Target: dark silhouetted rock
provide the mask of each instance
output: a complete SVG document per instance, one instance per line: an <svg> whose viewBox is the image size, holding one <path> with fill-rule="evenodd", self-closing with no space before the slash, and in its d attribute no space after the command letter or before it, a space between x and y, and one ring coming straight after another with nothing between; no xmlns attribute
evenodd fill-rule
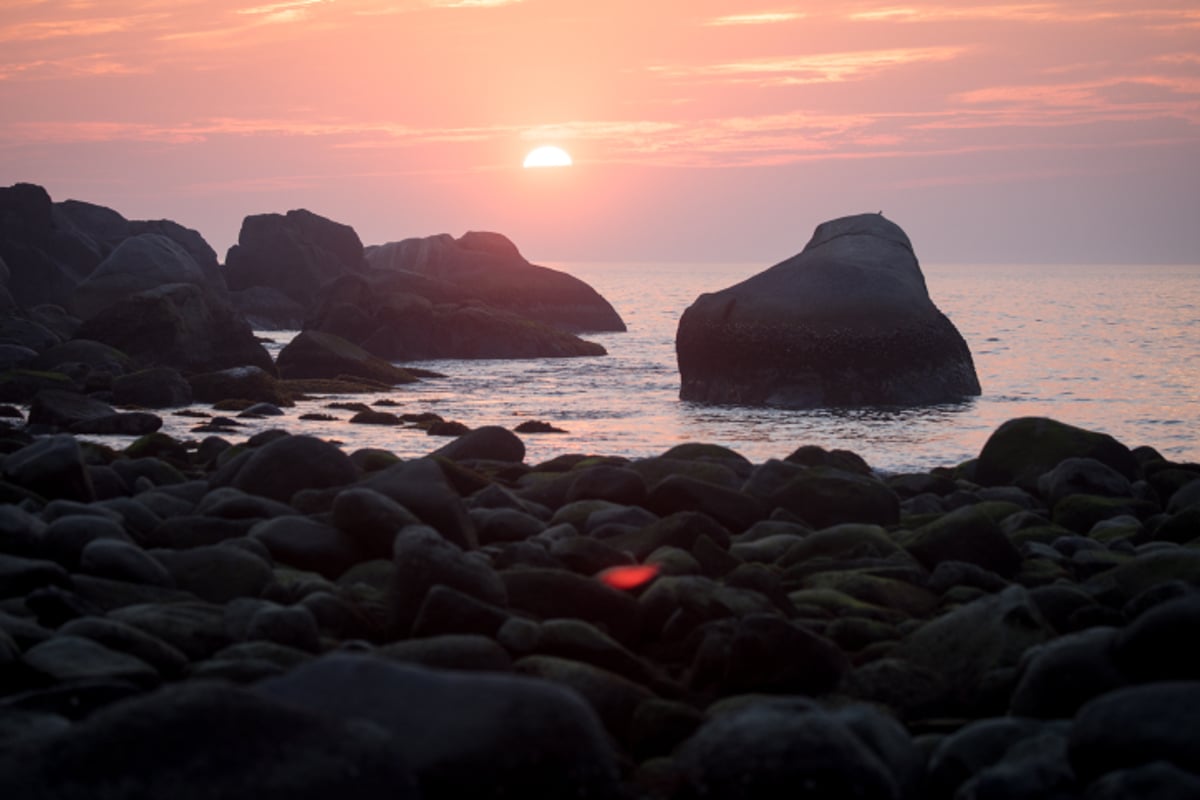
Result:
<svg viewBox="0 0 1200 800"><path fill-rule="evenodd" d="M484 426L464 434L430 454L431 456L445 458L455 461L477 459L521 463L525 458L525 445L513 432L498 426Z"/></svg>
<svg viewBox="0 0 1200 800"><path fill-rule="evenodd" d="M1200 681L1154 683L1124 688L1097 697L1082 707L1076 716L1070 733L1069 756L1071 765L1082 782L1087 783L1106 773L1121 769L1134 768L1158 761L1165 761L1185 770L1194 770L1200 762Z"/></svg>
<svg viewBox="0 0 1200 800"><path fill-rule="evenodd" d="M364 266L362 244L356 232L349 226L335 222L306 210L290 210L286 215L266 214L247 216L243 221L237 244L230 248L226 258L226 280L231 292L257 287L274 288L308 310L318 299L318 291L322 285L340 276L362 270Z"/></svg>
<svg viewBox="0 0 1200 800"><path fill-rule="evenodd" d="M824 222L800 254L732 287L699 297L682 315L676 336L682 399L704 402L799 407L876 404L916 405L954 401L981 393L971 355L961 335L930 299L910 241L898 226L878 214L865 214Z"/></svg>
<svg viewBox="0 0 1200 800"><path fill-rule="evenodd" d="M369 720L399 739L400 749L417 775L425 798L494 797L500 788L515 797L618 798L616 762L593 711L574 693L546 682L513 675L434 671L361 656L332 655L302 666L281 677L260 683L257 693L317 713L345 720Z"/></svg>
<svg viewBox="0 0 1200 800"><path fill-rule="evenodd" d="M250 797L301 800L315 800L345 793L361 800L414 800L420 796L397 739L377 727L310 712L238 689L211 683L181 684L109 707L55 736L40 739L0 756L0 793L11 800L103 797L115 800L155 797L195 800L217 797Z"/></svg>
<svg viewBox="0 0 1200 800"><path fill-rule="evenodd" d="M193 399L193 391L188 381L175 369L168 367L155 367L115 378L112 384L113 402L119 405L132 405L150 408L169 408L189 405Z"/></svg>
<svg viewBox="0 0 1200 800"><path fill-rule="evenodd" d="M683 787L674 797L689 800L711 797L739 800L796 796L800 786L811 797L871 800L894 800L900 796L897 779L886 763L836 715L797 699L760 701L713 717L679 748L676 758L683 775Z"/></svg>
<svg viewBox="0 0 1200 800"><path fill-rule="evenodd" d="M279 354L276 363L280 376L285 379L336 378L347 376L365 379L388 385L410 383L416 380L410 373L369 353L358 346L336 335L312 330L302 332L284 347Z"/></svg>
<svg viewBox="0 0 1200 800"><path fill-rule="evenodd" d="M994 431L983 446L976 467L976 475L979 482L986 485L1015 485L1036 491L1039 478L1068 458L1090 458L1107 465L1129 480L1136 478L1137 462L1130 450L1109 435L1090 431L1047 418L1025 417L1007 421Z"/></svg>
<svg viewBox="0 0 1200 800"><path fill-rule="evenodd" d="M153 234L144 234L126 239L77 286L71 298L70 307L74 314L85 320L137 292L153 289L165 284L186 283L202 286L206 283L205 275L193 258L181 246L164 236Z"/></svg>
<svg viewBox="0 0 1200 800"><path fill-rule="evenodd" d="M409 273L440 284L460 303L474 301L570 332L599 331L625 331L625 324L609 303L582 280L563 272L533 265L523 258L514 244L501 234L488 232L469 232L456 240L445 234L390 243L366 249L366 258L372 269L398 278ZM449 299L431 291L427 296L436 303Z"/></svg>
<svg viewBox="0 0 1200 800"><path fill-rule="evenodd" d="M236 473L230 485L247 493L259 495L287 503L295 493L305 489L321 489L344 486L354 481L358 475L357 469L346 454L335 445L314 437L297 435L283 437L262 446L255 450Z"/></svg>
<svg viewBox="0 0 1200 800"><path fill-rule="evenodd" d="M28 420L30 424L43 425L74 433L111 434L140 436L158 431L162 424L161 418L146 412L118 412L107 404L83 395L67 392L44 390L35 397L31 406Z"/></svg>
<svg viewBox="0 0 1200 800"><path fill-rule="evenodd" d="M274 370L270 355L256 339L246 323L228 303L211 291L192 284L174 283L131 295L107 307L80 327L78 335L111 345L146 364L171 366L186 372L206 372L247 365L258 366L270 372Z"/></svg>

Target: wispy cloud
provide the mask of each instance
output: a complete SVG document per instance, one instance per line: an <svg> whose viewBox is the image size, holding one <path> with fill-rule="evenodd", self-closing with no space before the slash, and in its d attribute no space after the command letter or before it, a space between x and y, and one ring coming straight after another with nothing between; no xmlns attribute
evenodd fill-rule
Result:
<svg viewBox="0 0 1200 800"><path fill-rule="evenodd" d="M0 42L17 42L36 41L65 38L75 38L92 37L135 30L155 21L163 19L161 15L133 15L135 16L82 19L50 20L37 20L0 26Z"/></svg>
<svg viewBox="0 0 1200 800"><path fill-rule="evenodd" d="M871 50L766 58L706 65L653 66L654 71L674 77L719 77L734 81L774 85L795 85L821 83L836 83L859 79L888 69L920 63L948 61L957 58L967 52L968 48L961 46L934 46L929 47Z"/></svg>
<svg viewBox="0 0 1200 800"><path fill-rule="evenodd" d="M1200 11L1192 9L1143 7L1101 9L1089 8L1077 3L1030 3L1026 4L1002 4L975 6L945 5L932 5L886 6L848 13L847 18L853 21L872 22L898 22L919 23L957 21L990 21L1076 23L1111 21L1138 21L1149 25L1168 24L1180 24L1191 27L1200 24Z"/></svg>
<svg viewBox="0 0 1200 800"><path fill-rule="evenodd" d="M805 18L806 14L798 12L762 12L758 13L737 14L722 16L710 19L705 24L709 26L730 26L751 25L772 24L790 22Z"/></svg>

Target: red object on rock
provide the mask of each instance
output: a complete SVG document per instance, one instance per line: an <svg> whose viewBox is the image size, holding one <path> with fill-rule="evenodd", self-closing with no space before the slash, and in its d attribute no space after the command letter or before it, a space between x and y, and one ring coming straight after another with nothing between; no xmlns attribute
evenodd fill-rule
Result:
<svg viewBox="0 0 1200 800"><path fill-rule="evenodd" d="M597 575L600 581L613 588L623 590L634 589L647 583L659 574L660 568L655 565L634 565L608 568Z"/></svg>

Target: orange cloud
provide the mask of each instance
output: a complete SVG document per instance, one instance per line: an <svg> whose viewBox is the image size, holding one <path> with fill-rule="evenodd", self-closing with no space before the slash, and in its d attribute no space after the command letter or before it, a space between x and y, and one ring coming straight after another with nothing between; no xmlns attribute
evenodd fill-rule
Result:
<svg viewBox="0 0 1200 800"><path fill-rule="evenodd" d="M725 26L771 24L789 22L805 18L808 14L797 12L763 12L761 13L735 14L710 19L705 24L709 26Z"/></svg>
<svg viewBox="0 0 1200 800"><path fill-rule="evenodd" d="M822 83L836 83L859 79L889 69L917 63L953 60L969 50L964 46L934 46L914 48L901 48L765 58L708 65L685 65L669 67L651 67L654 71L674 77L716 76L739 82L752 82L764 85L796 85Z"/></svg>

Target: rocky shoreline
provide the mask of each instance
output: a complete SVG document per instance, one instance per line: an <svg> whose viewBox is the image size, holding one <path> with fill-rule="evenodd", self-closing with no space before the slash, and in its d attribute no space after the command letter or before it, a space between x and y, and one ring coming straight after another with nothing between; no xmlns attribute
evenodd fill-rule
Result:
<svg viewBox="0 0 1200 800"><path fill-rule="evenodd" d="M1200 664L1191 645L1200 629L1200 468L1048 419L1025 418L1001 425L973 461L920 474L878 475L855 453L808 447L759 465L717 445L686 444L647 460L579 454L527 465L522 439L501 427L478 428L421 458L402 460L381 449L344 452L331 442L274 429L236 445L214 434L184 442L153 432L116 451L63 433L38 437L0 427L0 794L6 798L378 797L919 798L1180 798L1200 796Z"/></svg>

